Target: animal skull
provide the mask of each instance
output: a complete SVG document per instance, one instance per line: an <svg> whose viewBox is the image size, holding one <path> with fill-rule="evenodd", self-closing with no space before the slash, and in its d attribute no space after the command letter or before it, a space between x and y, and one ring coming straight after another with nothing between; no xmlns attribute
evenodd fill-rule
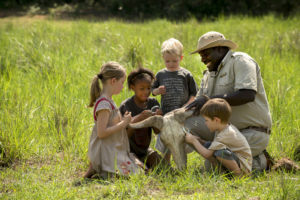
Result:
<svg viewBox="0 0 300 200"><path fill-rule="evenodd" d="M186 166L187 162L187 156L185 152L185 134L183 130L184 123L186 119L192 116L192 110L186 111L182 108L172 111L174 112L167 113L164 117L160 116L153 116L142 121L137 123L128 125L129 128L137 129L147 127L155 127L161 131L161 135L160 137L165 146L167 146L170 150L174 160L179 170L183 170Z"/></svg>

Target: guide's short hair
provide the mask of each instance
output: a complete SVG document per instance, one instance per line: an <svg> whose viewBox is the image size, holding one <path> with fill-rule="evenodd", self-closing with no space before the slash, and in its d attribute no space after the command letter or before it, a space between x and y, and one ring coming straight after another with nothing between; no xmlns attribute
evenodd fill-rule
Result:
<svg viewBox="0 0 300 200"><path fill-rule="evenodd" d="M180 41L176 40L178 39L171 38L163 42L161 52L164 56L164 53L168 53L179 56L180 57L182 56L183 52L183 46Z"/></svg>
<svg viewBox="0 0 300 200"><path fill-rule="evenodd" d="M224 124L228 123L231 115L231 108L229 104L228 104L226 100L218 98L213 98L215 99L210 99L210 100L206 102L200 111L200 115L205 116L213 120L215 116L216 117L221 119L221 123Z"/></svg>

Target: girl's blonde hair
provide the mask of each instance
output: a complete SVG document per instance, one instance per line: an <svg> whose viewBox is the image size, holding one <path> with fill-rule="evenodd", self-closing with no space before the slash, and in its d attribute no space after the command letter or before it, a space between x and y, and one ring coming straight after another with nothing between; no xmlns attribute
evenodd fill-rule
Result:
<svg viewBox="0 0 300 200"><path fill-rule="evenodd" d="M88 106L89 107L93 107L96 100L100 97L102 88L101 90L99 79L101 80L102 85L108 80L114 78L115 78L118 80L124 76L125 74L126 76L126 71L124 67L118 63L113 61L109 61L103 65L102 66L99 73L93 77L93 78L90 91L90 102Z"/></svg>

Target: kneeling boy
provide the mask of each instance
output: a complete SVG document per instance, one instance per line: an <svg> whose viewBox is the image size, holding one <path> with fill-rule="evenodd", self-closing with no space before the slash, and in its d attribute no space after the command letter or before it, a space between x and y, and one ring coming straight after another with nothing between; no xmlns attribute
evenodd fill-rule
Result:
<svg viewBox="0 0 300 200"><path fill-rule="evenodd" d="M229 123L229 119L231 115L231 108L227 102L223 99L216 98L208 101L201 109L200 113L205 119L205 123L208 128L211 132L215 132L215 136L213 142L207 142L197 137L190 134L186 134L186 142L193 144L196 149L200 155L211 162L214 167L220 169L221 173L226 171L226 168L236 176L243 176L248 174L251 172L252 162L252 157L250 147L246 139L239 131L236 127ZM217 165L221 164L221 166Z"/></svg>

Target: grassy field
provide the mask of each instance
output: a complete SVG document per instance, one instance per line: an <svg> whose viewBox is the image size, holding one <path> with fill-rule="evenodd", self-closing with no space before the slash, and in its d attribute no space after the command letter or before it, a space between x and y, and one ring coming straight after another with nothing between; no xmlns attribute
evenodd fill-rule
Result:
<svg viewBox="0 0 300 200"><path fill-rule="evenodd" d="M276 159L286 156L293 158L293 152L296 145L300 144L300 78L300 17L281 19L270 16L259 18L235 17L228 18L222 17L213 22L198 22L194 19L180 23L174 23L164 20L159 20L142 23L126 23L114 20L98 22L37 20L28 18L16 18L0 19L0 135L1 165L5 167L7 159L11 161L9 167L0 168L0 199L130 199L268 199L300 199L300 174L277 173L273 172L241 180L234 181L222 176L198 173L204 161L197 153L188 154L188 169L176 176L157 171L147 175L136 175L127 180L114 180L103 182L88 183L79 187L74 185L87 168L89 162L87 155L89 138L93 124L92 109L86 107L89 101L89 87L92 76L98 73L102 64L111 60L124 64L128 72L140 63L156 72L164 67L160 52L161 43L172 36L183 43L185 57L180 65L191 71L199 85L205 67L200 61L200 56L187 54L197 47L198 38L207 31L219 31L239 45L238 51L246 52L256 60L260 65L266 91L269 101L273 123L271 138L268 150ZM125 88L120 95L113 97L117 105L133 94ZM156 141L152 141L152 147Z"/></svg>

